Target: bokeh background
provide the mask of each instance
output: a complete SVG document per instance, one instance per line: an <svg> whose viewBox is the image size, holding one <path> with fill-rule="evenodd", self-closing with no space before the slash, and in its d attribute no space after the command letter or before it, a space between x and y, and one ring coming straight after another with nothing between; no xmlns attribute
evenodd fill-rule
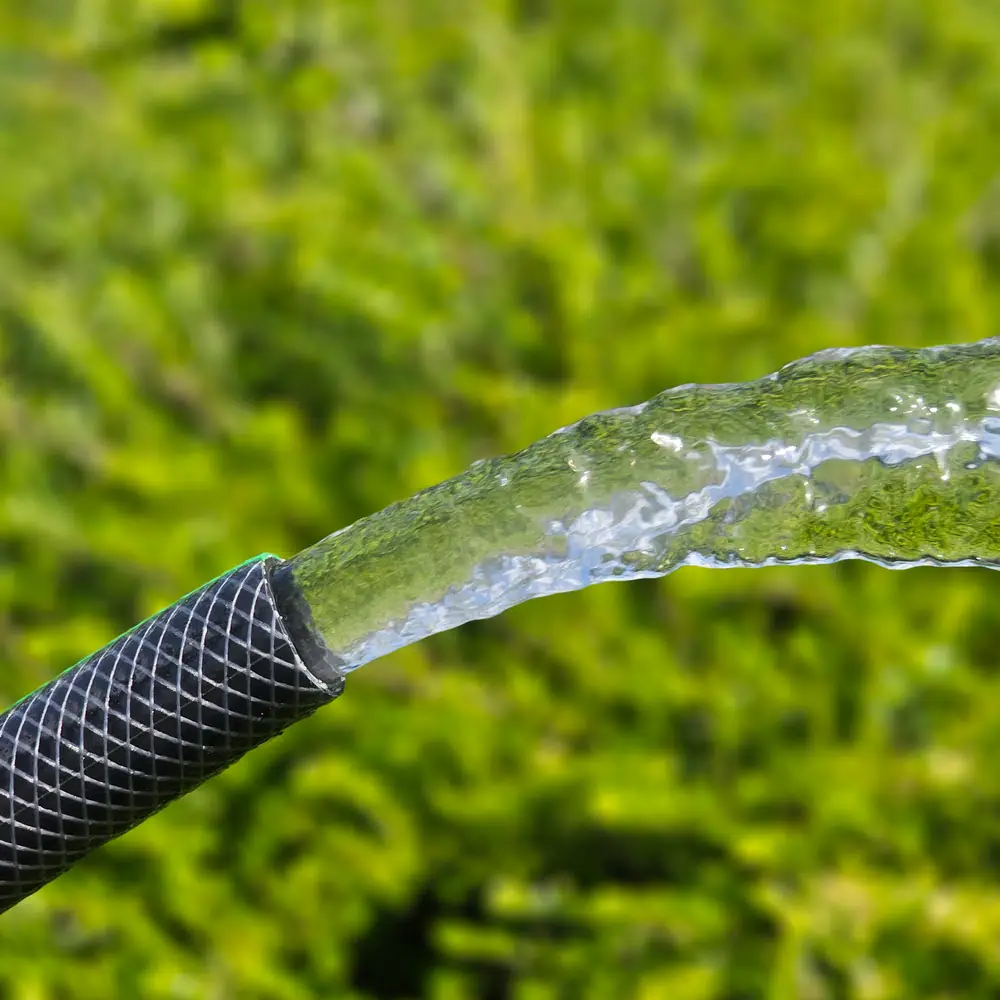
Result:
<svg viewBox="0 0 1000 1000"><path fill-rule="evenodd" d="M673 0L34 0L0 4L0 696L7 703L194 586L261 550L289 554L356 518L597 409L636 402L678 382L751 379L816 349L876 342L909 345L968 341L1000 331L1000 5L970 0ZM546 600L405 650L352 676L345 697L94 857L0 920L0 995L18 1000L393 998L673 998L685 1000L995 997L1000 991L1000 581L988 571L886 571L856 564L794 570L697 571Z"/></svg>

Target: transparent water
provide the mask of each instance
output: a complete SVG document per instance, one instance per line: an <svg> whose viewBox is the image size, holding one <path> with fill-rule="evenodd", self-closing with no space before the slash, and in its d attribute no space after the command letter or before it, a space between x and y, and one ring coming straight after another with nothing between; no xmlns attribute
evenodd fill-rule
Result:
<svg viewBox="0 0 1000 1000"><path fill-rule="evenodd" d="M292 559L288 568L310 604L316 628L347 671L437 632L499 613L522 601L603 582L664 575L684 565L747 567L863 559L888 567L1000 565L1000 337L974 344L915 350L881 347L823 351L755 382L711 386L689 385L670 390L641 405L594 414L511 456L481 462L465 473L341 530Z"/></svg>

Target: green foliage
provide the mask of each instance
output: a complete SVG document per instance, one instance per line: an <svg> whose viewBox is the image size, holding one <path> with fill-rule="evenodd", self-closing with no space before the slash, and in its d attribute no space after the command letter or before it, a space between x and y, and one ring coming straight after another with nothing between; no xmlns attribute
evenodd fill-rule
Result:
<svg viewBox="0 0 1000 1000"><path fill-rule="evenodd" d="M480 0L37 0L0 6L0 689L9 702L162 605L259 550L290 554L337 527L597 409L639 401L676 382L745 380L821 347L971 341L995 332L1000 303L1000 7L977 0L805 3L788 0ZM662 998L994 997L1000 989L1000 712L998 577L977 570L890 572L844 564L820 570L683 571L668 579L550 599L409 649L359 672L341 700L95 856L0 922L0 992L17 1000L363 997Z"/></svg>

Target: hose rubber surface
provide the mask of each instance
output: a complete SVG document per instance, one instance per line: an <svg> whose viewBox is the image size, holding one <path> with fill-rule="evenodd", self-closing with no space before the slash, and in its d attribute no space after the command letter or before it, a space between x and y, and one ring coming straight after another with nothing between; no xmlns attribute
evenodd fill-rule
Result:
<svg viewBox="0 0 1000 1000"><path fill-rule="evenodd" d="M154 616L17 703L0 717L0 913L31 894L98 846L123 833L342 692L344 680L335 662L314 643L296 645L270 585L270 572L281 561L264 557L235 569ZM291 631L302 640L298 615Z"/></svg>

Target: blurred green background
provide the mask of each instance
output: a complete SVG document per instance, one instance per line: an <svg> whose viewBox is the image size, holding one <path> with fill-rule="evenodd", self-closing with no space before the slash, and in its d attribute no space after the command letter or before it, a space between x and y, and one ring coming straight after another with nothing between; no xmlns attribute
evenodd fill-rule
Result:
<svg viewBox="0 0 1000 1000"><path fill-rule="evenodd" d="M1000 297L1000 5L971 0L803 3L792 0L34 0L0 4L0 694L7 703L171 600L260 550L291 553L356 518L597 409L632 403L679 382L743 380L819 348L879 342L912 346L972 340L997 332ZM396 654L353 675L342 699L77 868L0 920L0 996L16 998L488 998L794 998L997 997L1000 986L1000 576L976 570L890 572L853 564L800 570L700 571L541 601Z"/></svg>

